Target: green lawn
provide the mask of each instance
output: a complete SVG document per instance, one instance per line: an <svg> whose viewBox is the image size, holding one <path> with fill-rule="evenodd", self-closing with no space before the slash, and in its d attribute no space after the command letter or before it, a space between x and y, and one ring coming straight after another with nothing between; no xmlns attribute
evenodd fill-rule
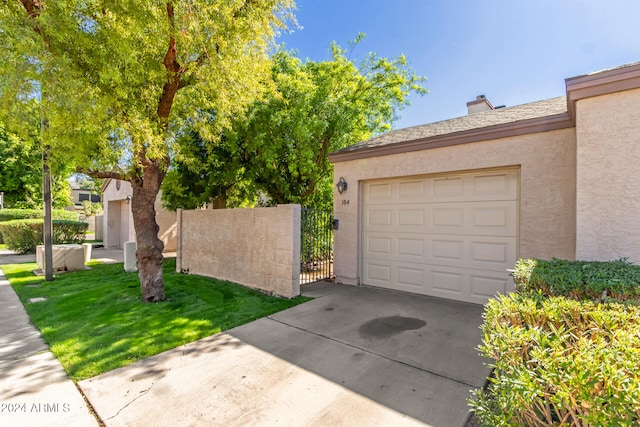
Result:
<svg viewBox="0 0 640 427"><path fill-rule="evenodd" d="M1 267L29 313L32 323L39 328L52 351L60 361L71 378L77 381L129 364L135 361L245 323L304 302L310 298L299 297L292 300L267 296L257 291L234 284L200 276L179 274L175 272L175 260L165 260L164 272L167 301L160 303L142 303L137 274L124 272L121 264L89 264L92 270L57 275L52 283L32 274L37 264L5 265ZM28 298L47 297L46 302L28 303ZM41 287L27 286L41 283Z"/></svg>
<svg viewBox="0 0 640 427"><path fill-rule="evenodd" d="M6 244L0 244L0 250L5 250L7 249Z"/></svg>

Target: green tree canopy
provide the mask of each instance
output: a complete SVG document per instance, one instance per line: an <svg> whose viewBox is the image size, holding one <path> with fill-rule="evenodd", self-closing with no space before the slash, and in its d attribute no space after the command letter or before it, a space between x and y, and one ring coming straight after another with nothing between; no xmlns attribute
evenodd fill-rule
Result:
<svg viewBox="0 0 640 427"><path fill-rule="evenodd" d="M42 146L37 140L37 136L22 138L6 130L4 125L0 122L0 191L4 193L3 203L5 208L22 208L27 209L42 208ZM66 180L70 173L69 166L57 161L53 166L54 171L52 191L53 207L58 208L65 208L71 203L69 186Z"/></svg>
<svg viewBox="0 0 640 427"><path fill-rule="evenodd" d="M82 171L94 177L129 180L133 189L131 205L138 246L137 255L143 300L156 301L165 299L161 265L163 245L157 236L154 202L169 165L173 144L187 121L195 126L203 140L212 141L230 124L232 118L242 114L246 105L261 95L268 80L268 52L276 31L285 25L293 0L163 1L132 2L128 0L10 0L0 3L0 47L4 53L0 66L0 114L18 126L24 118L25 106L32 105L46 124L43 143L50 148L51 155L72 158Z"/></svg>
<svg viewBox="0 0 640 427"><path fill-rule="evenodd" d="M175 158L163 184L162 198L164 207L171 210L182 209L194 209L206 206L217 208L251 206L257 197L258 191L255 186L244 175L244 168L230 145L226 143L226 135L216 144L209 144L194 129L180 136L178 142L180 155Z"/></svg>
<svg viewBox="0 0 640 427"><path fill-rule="evenodd" d="M400 109L407 105L410 93L426 94L425 78L416 75L404 56L388 59L371 53L358 64L350 60L346 51L333 42L331 46L332 59L320 62L299 60L293 53L280 48L271 58L271 74L275 85L268 95L252 103L247 114L233 121L232 127L224 133L223 147L215 151L201 151L199 156L191 156L193 137L184 148L187 154L184 161L179 155L169 183L163 192L167 201L175 194L198 194L200 205L204 194L211 197L225 197L225 191L209 191L198 186L205 181L209 190L228 189L237 184L246 189L247 182L253 183L251 189L263 192L275 203L299 203L303 205L331 209L332 195L332 168L328 158L329 153L390 129ZM173 208L180 207L178 203L168 204ZM352 47L363 38L361 34Z"/></svg>

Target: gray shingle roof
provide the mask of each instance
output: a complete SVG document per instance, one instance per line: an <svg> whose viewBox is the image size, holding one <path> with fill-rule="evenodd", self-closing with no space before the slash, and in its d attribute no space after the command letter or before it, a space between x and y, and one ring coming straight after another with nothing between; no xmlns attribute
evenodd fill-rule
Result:
<svg viewBox="0 0 640 427"><path fill-rule="evenodd" d="M567 113L567 106L566 95L560 97L504 108L481 112L456 118L417 126L390 131L370 139L339 150L335 153L343 153L390 145L402 142L426 139L431 137L454 134L459 132L533 119Z"/></svg>

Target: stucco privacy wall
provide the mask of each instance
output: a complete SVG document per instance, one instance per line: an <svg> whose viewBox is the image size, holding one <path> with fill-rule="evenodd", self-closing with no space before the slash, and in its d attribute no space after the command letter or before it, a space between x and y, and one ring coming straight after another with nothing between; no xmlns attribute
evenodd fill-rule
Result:
<svg viewBox="0 0 640 427"><path fill-rule="evenodd" d="M162 207L161 197L161 193L159 193L155 201L156 221L159 227L158 237L163 241L164 247L164 252L173 252L177 250L177 216L175 212L168 211Z"/></svg>
<svg viewBox="0 0 640 427"><path fill-rule="evenodd" d="M640 88L581 100L576 103L577 153L577 228L576 257L585 260L609 260L627 257L631 262L640 263L640 194Z"/></svg>
<svg viewBox="0 0 640 427"><path fill-rule="evenodd" d="M334 217L339 220L339 228L334 235L335 243L334 266L337 283L358 284L360 280L358 268L360 253L360 183L366 180L467 171L495 168L520 168L519 247L518 257L560 258L575 259L575 234L576 136L573 128L545 132L377 157L335 162L334 167L335 182L342 176L349 183L348 189L344 194L334 193Z"/></svg>
<svg viewBox="0 0 640 427"><path fill-rule="evenodd" d="M196 210L178 211L178 232L177 271L207 276L230 281L286 297L294 297L300 295L300 205L280 205L272 208Z"/></svg>

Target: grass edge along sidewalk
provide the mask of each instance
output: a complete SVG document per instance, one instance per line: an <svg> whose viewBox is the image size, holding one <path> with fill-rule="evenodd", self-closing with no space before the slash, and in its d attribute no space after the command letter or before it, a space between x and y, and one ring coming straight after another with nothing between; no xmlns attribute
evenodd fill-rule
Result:
<svg viewBox="0 0 640 427"><path fill-rule="evenodd" d="M124 272L121 264L90 263L91 270L67 273L56 276L54 282L47 282L31 273L37 268L35 263L3 265L2 270L23 303L33 323L41 332L51 351L60 361L70 378L77 382L179 346L249 322L310 300L307 296L290 299L274 297L240 285L201 276L180 274L175 271L175 260L167 259L163 265L167 300L159 303L145 303L141 301L138 274ZM28 303L31 298L47 298L40 302Z"/></svg>

